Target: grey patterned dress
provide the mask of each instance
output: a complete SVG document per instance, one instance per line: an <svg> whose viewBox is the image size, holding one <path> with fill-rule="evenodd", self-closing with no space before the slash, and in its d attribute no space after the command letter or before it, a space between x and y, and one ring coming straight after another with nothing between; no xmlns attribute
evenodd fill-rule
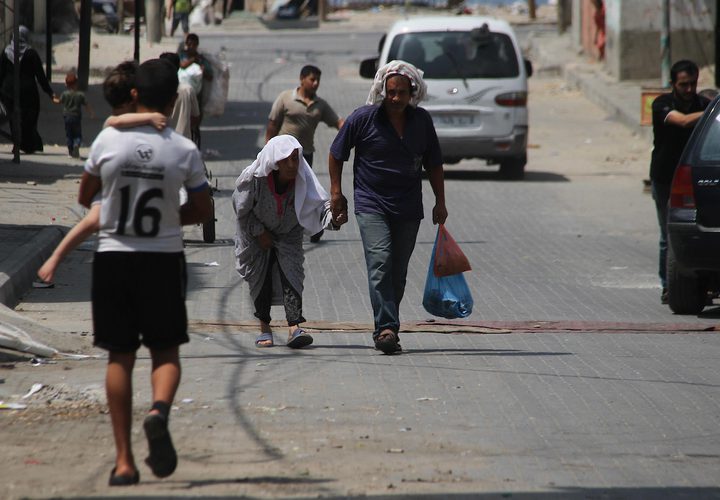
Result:
<svg viewBox="0 0 720 500"><path fill-rule="evenodd" d="M271 186L273 178L269 177L254 177L251 182L237 187L233 194L233 204L236 216L235 252L237 273L249 284L251 297L254 301L259 294L268 271L270 250L263 250L259 245L257 238L266 228L271 234L279 265L286 278L297 293L302 294L304 278L304 256L302 245L304 228L298 223L294 203L294 184L289 186L284 194L278 196ZM279 275L274 268L273 277L273 305L282 305L281 287ZM319 214L323 226L327 229L333 229L329 200L327 201L323 213Z"/></svg>

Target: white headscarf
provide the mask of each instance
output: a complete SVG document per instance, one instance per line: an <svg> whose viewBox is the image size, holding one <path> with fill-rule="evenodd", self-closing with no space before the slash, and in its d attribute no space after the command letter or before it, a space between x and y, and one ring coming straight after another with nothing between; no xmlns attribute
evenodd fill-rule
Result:
<svg viewBox="0 0 720 500"><path fill-rule="evenodd" d="M385 96L385 85L388 78L395 75L403 75L410 79L413 90L410 101L411 106L415 107L427 96L427 86L422 78L425 73L410 63L400 60L394 60L389 62L377 70L366 104L372 105L381 102Z"/></svg>
<svg viewBox="0 0 720 500"><path fill-rule="evenodd" d="M322 218L329 196L302 155L303 149L297 139L289 135L282 135L271 138L258 154L256 160L244 170L236 180L235 185L239 187L252 181L253 177L266 177L279 168L277 162L289 157L295 149L299 149L299 166L297 175L295 179L295 200L294 204L298 221L309 234L317 234L323 229Z"/></svg>
<svg viewBox="0 0 720 500"><path fill-rule="evenodd" d="M21 25L19 28L18 49L19 51L19 60L21 61L26 51L29 47L30 30L26 27ZM5 49L5 54L8 58L11 63L14 63L14 35L10 42Z"/></svg>

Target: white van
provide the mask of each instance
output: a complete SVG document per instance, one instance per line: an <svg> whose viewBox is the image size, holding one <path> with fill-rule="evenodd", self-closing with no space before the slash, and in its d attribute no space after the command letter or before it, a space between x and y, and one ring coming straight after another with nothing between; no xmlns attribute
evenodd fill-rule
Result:
<svg viewBox="0 0 720 500"><path fill-rule="evenodd" d="M507 22L489 17L471 16L454 17L436 16L413 18L396 22L380 42L379 57L362 61L360 68L361 77L373 78L377 68L393 60L404 60L423 70L429 94L421 104L432 116L446 163L455 163L464 158L482 158L489 164L500 164L500 175L506 178L519 179L523 177L527 156L528 117L527 106L527 79L532 73L531 63L523 58L513 29Z"/></svg>

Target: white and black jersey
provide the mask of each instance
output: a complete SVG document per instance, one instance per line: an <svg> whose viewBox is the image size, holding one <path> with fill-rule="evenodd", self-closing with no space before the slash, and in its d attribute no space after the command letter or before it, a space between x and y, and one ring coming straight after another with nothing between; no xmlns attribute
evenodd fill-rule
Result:
<svg viewBox="0 0 720 500"><path fill-rule="evenodd" d="M102 194L98 252L114 251L145 252L179 252L183 251L179 191L182 186L190 193L207 188L207 181L200 153L194 143L167 127L161 133L149 125L128 129L107 128L100 133L93 143L89 157L85 164L85 172L101 178Z"/></svg>

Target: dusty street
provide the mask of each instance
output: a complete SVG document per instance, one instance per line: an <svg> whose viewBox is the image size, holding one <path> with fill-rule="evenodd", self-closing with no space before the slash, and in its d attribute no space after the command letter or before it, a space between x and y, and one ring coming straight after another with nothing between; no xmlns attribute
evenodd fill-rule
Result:
<svg viewBox="0 0 720 500"><path fill-rule="evenodd" d="M660 306L654 270L656 227L650 197L642 192L650 147L556 78L531 79L531 148L526 181L498 182L492 170L467 161L448 169L449 227L470 254L475 269L468 277L475 295L474 328L434 328L402 334L406 354L387 358L370 349L369 312L356 227L329 237L320 245L306 247L306 268L326 270L309 276L306 291L308 324L317 341L310 350L291 351L281 346L259 352L253 345L252 317L243 301L245 291L232 272L230 186L248 157L230 155L208 162L220 182L218 244L199 245L199 227L189 228L186 236L191 275L189 305L193 336L183 351L184 379L170 420L181 463L172 478L157 481L142 463L147 450L139 423L149 403L147 353L142 351L136 369L134 442L142 484L119 492L105 486L114 455L103 391L104 355L91 347L88 295L90 248L74 252L60 270L55 289L33 289L16 310L59 332L41 340L87 358L63 357L37 366L21 356L2 353L0 387L5 400L28 405L26 409L0 411L1 473L5 498L214 497L344 497L455 498L463 497L579 498L644 494L647 498L708 497L716 492L717 396L720 380L717 337L695 331L673 335L656 331L597 333L590 331L520 333L511 329L478 327L483 320L567 320L605 322L712 324L712 318L677 318ZM23 189L41 190L60 202L32 208L27 217L43 225L62 206L72 207L76 186L72 171L59 183L52 167L33 175L36 185L13 185L13 194L21 198ZM408 322L427 319L418 304L434 228L424 223L403 313ZM360 95L365 83L349 77L338 86L324 80L328 99L349 88ZM326 149L333 132L323 128L318 141ZM208 142L212 144L215 123L208 121ZM255 130L242 147L252 151ZM45 387L23 399L36 382ZM63 225L73 223L66 210Z"/></svg>

